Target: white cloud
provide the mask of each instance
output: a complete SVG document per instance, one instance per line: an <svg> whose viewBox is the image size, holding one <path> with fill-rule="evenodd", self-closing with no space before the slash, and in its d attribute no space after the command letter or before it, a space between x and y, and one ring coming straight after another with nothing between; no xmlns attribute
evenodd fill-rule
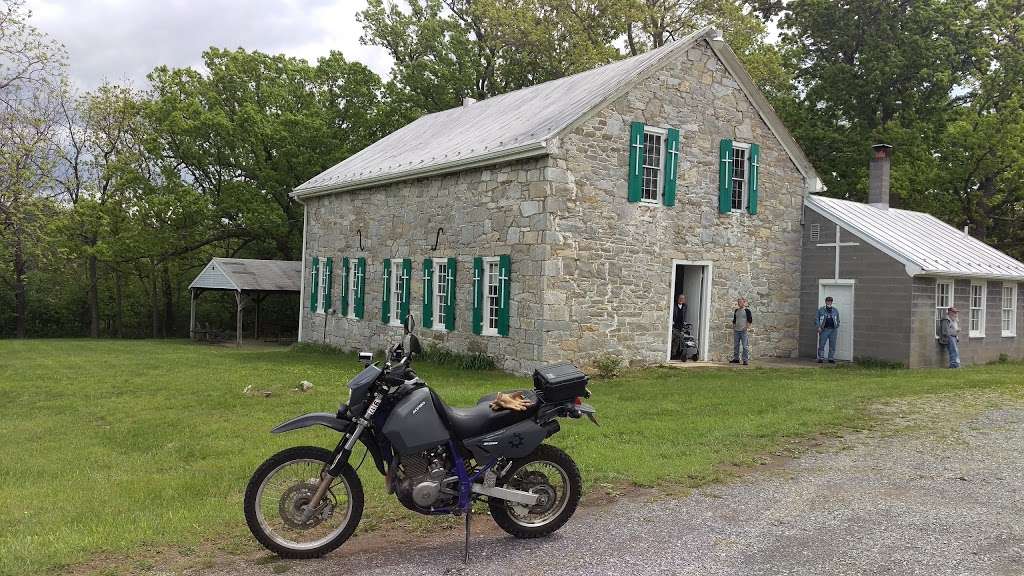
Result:
<svg viewBox="0 0 1024 576"><path fill-rule="evenodd" d="M365 0L115 0L29 0L28 5L33 12L32 24L67 46L73 80L79 88L91 89L106 80L119 82L128 81L139 87L146 85L145 75L158 65L180 66L200 66L202 52L211 46L233 49L239 47L271 53L282 53L313 61L333 50L340 50L347 59L361 61L379 74L386 75L391 65L390 56L381 48L361 45L358 40L362 30L354 15L365 6Z"/></svg>

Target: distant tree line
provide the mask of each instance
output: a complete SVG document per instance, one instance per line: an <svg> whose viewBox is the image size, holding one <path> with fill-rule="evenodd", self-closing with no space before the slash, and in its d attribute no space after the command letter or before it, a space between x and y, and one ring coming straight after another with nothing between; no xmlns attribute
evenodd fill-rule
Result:
<svg viewBox="0 0 1024 576"><path fill-rule="evenodd" d="M1024 259L1024 11L1020 0L755 0L446 0L372 1L359 15L364 43L384 47L396 61L387 80L336 51L312 63L282 55L212 48L203 54L204 71L162 66L151 71L146 88L108 84L82 93L69 84L65 48L33 27L23 0L0 0L0 336L171 337L187 334L189 283L211 256L299 259L303 211L287 195L295 186L419 116L459 105L463 97L484 98L580 71L654 48L708 23L720 28L815 164L832 196L865 200L869 144L884 142L897 146L893 169L893 204L929 212ZM226 305L217 319L228 325Z"/></svg>

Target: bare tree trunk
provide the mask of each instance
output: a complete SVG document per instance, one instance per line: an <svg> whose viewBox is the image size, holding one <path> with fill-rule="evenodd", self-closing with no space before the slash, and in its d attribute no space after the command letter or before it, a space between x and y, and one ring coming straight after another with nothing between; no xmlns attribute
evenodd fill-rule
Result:
<svg viewBox="0 0 1024 576"><path fill-rule="evenodd" d="M151 306L152 322L152 338L160 338L160 305L158 287L158 282L156 276L155 267L150 278Z"/></svg>
<svg viewBox="0 0 1024 576"><path fill-rule="evenodd" d="M175 332L175 311L174 294L167 265L162 268L162 284L164 309L163 326L163 337L173 337Z"/></svg>
<svg viewBox="0 0 1024 576"><path fill-rule="evenodd" d="M99 315L98 292L98 282L97 259L95 255L89 255L88 260L89 288L87 297L90 317L90 337L95 338L99 338Z"/></svg>
<svg viewBox="0 0 1024 576"><path fill-rule="evenodd" d="M14 231L14 286L16 309L16 338L26 338L27 305L25 275L27 268L23 250L23 244L22 231L20 225L16 225Z"/></svg>
<svg viewBox="0 0 1024 576"><path fill-rule="evenodd" d="M118 339L123 337L123 310L124 306L123 283L123 277L120 269L115 266L114 273L115 305L114 327L113 332Z"/></svg>

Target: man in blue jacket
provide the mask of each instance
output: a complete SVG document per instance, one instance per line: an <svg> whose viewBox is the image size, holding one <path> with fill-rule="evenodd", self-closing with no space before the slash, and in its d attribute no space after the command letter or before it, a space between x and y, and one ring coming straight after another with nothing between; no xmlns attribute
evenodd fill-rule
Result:
<svg viewBox="0 0 1024 576"><path fill-rule="evenodd" d="M817 356L817 362L821 364L824 360L824 352L826 344L828 344L828 363L835 363L834 359L837 339L837 335L840 324L840 318L838 310L833 305L833 298L830 296L825 298L825 306L818 308L815 323L817 330L818 337Z"/></svg>

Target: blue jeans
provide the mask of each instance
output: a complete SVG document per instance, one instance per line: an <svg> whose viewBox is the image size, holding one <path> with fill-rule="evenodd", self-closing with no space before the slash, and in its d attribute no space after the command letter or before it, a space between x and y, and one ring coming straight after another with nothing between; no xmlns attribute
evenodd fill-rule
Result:
<svg viewBox="0 0 1024 576"><path fill-rule="evenodd" d="M740 348L742 343L742 362L749 362L749 345L748 332L744 330L742 331L734 331L734 349L733 360L740 360Z"/></svg>
<svg viewBox="0 0 1024 576"><path fill-rule="evenodd" d="M949 368L960 368L960 356L958 346L958 336L949 336L947 347L949 358Z"/></svg>
<svg viewBox="0 0 1024 576"><path fill-rule="evenodd" d="M828 360L833 362L837 343L837 328L822 328L818 338L817 359L821 360L825 359L825 346L828 345Z"/></svg>

